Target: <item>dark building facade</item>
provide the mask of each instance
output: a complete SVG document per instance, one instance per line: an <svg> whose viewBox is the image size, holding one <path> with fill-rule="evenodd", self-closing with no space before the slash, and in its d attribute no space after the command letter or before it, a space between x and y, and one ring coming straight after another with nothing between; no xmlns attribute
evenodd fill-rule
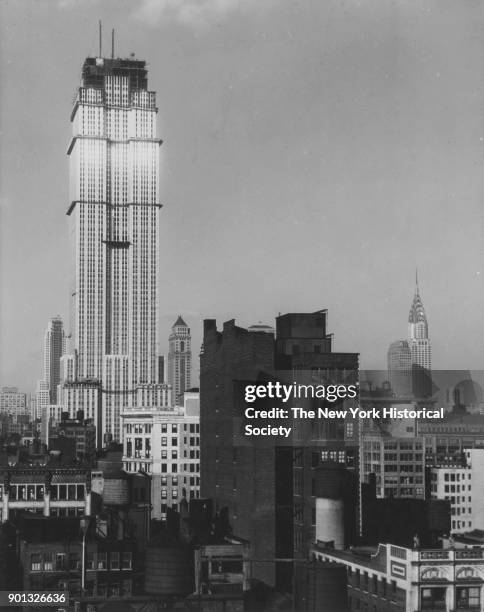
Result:
<svg viewBox="0 0 484 612"><path fill-rule="evenodd" d="M356 470L357 454L357 424L332 421L325 425L308 421L307 426L295 427L291 441L264 437L250 439L240 435L240 424L243 420L245 406L243 389L246 384L271 380L319 385L354 380L358 367L358 354L331 353L332 338L326 329L326 310L313 313L294 313L278 316L276 323L276 338L270 333L246 330L235 325L234 319L225 323L222 332L217 331L215 320L205 320L200 376L201 428L201 469L202 497L214 499L216 509L228 508L230 523L234 534L250 542L254 576L268 584L288 588L292 582L292 558L306 558L315 535L315 510L314 471L324 459L333 458ZM320 400L307 399L302 403L307 408L322 404ZM261 407L273 407L278 403L261 401Z"/></svg>
<svg viewBox="0 0 484 612"><path fill-rule="evenodd" d="M222 332L218 332L215 320L204 320L203 353L201 357L200 396L201 421L200 426L201 450L201 496L213 499L217 510L227 507L230 513L229 519L234 533L249 540L252 546L252 556L270 560L275 557L275 527L274 514L275 492L275 448L238 447L232 444L234 434L234 416L240 416L241 405L235 390L236 381L243 380L254 381L261 373L272 374L274 364L274 340L271 335L263 333L252 333L235 325L234 319L225 323ZM259 563L253 572L264 581L272 584L275 579L273 563Z"/></svg>

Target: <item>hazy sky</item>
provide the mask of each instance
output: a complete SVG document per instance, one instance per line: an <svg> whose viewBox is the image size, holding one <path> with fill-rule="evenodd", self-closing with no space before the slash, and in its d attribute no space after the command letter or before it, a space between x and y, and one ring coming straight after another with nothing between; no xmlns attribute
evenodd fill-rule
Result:
<svg viewBox="0 0 484 612"><path fill-rule="evenodd" d="M97 54L99 18L104 24L106 56L110 54L110 29L116 28L116 56L135 55L149 62L149 85L158 95L161 148L161 275L160 350L166 351L166 337L179 312L192 327L196 370L202 318L236 319L239 324L272 323L278 312L328 310L335 350L360 352L362 368L385 368L388 343L406 335L416 264L419 268L421 293L428 316L434 367L484 369L483 204L484 184L484 5L478 0L312 0L186 0L101 0L4 0L0 2L1 249L0 254L1 322L1 385L14 384L31 391L41 374L43 332L51 315L68 316L68 237L67 233L69 117L84 57Z"/></svg>

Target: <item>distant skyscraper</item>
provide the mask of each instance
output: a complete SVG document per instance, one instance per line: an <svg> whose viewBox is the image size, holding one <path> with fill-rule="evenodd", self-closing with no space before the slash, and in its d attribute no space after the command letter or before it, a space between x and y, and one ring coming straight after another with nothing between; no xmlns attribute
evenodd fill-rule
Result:
<svg viewBox="0 0 484 612"><path fill-rule="evenodd" d="M412 392L412 360L411 351L408 342L404 340L399 340L391 343L387 353L388 375L394 394L398 396L409 396Z"/></svg>
<svg viewBox="0 0 484 612"><path fill-rule="evenodd" d="M191 384L191 340L190 329L180 315L172 328L172 332L169 337L168 372L168 383L172 388L172 405L180 405L181 400L181 396L185 390L189 389Z"/></svg>
<svg viewBox="0 0 484 612"><path fill-rule="evenodd" d="M44 376L43 380L47 383L49 391L49 404L57 404L57 386L60 381L60 361L62 356L65 352L65 336L63 326L63 320L58 316L50 320L47 327L44 338Z"/></svg>
<svg viewBox="0 0 484 612"><path fill-rule="evenodd" d="M416 273L416 281L415 292L409 315L408 324L408 343L410 348L413 376L413 390L416 395L427 395L430 391L431 351L431 346L428 334L428 324L423 304L419 293L418 278Z"/></svg>
<svg viewBox="0 0 484 612"><path fill-rule="evenodd" d="M28 412L27 399L26 393L20 392L17 387L2 387L0 391L0 413L5 414L9 414L13 416L17 416L20 414L25 414Z"/></svg>
<svg viewBox="0 0 484 612"><path fill-rule="evenodd" d="M108 59L93 57L85 59L80 85L71 115L73 134L68 150L71 173L71 197L67 213L70 219L73 252L73 274L70 336L73 346L63 368L69 377L63 380L61 402L72 418L82 409L86 418L94 418L103 435L102 443L121 440L120 410L142 405L154 405L162 398L158 377L157 340L159 257L159 147L161 143L156 134L157 105L154 92L148 89L146 62L135 59Z"/></svg>

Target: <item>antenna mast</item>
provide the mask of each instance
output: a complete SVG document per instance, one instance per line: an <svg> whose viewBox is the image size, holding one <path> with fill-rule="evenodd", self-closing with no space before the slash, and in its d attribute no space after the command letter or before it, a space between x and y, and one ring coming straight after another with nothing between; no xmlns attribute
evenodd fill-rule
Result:
<svg viewBox="0 0 484 612"><path fill-rule="evenodd" d="M112 32L112 49L111 58L114 59L114 55L115 41L115 31L113 27Z"/></svg>
<svg viewBox="0 0 484 612"><path fill-rule="evenodd" d="M101 59L102 55L102 23L100 19L99 21L99 56Z"/></svg>

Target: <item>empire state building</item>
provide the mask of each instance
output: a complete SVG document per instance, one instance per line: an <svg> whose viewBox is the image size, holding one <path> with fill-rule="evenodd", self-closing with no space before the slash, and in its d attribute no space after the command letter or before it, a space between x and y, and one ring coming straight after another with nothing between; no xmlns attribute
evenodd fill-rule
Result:
<svg viewBox="0 0 484 612"><path fill-rule="evenodd" d="M72 252L70 353L63 358L63 379L61 385L61 402L72 417L81 409L85 418L94 418L102 437L98 436L98 445L121 439L120 411L130 407L169 404L166 385L157 384L157 343L159 255L159 149L161 142L156 133L157 106L155 92L149 90L146 63L136 59L90 58L83 63L81 81L71 115L73 135L68 150L70 165L70 202L67 212L69 216Z"/></svg>

